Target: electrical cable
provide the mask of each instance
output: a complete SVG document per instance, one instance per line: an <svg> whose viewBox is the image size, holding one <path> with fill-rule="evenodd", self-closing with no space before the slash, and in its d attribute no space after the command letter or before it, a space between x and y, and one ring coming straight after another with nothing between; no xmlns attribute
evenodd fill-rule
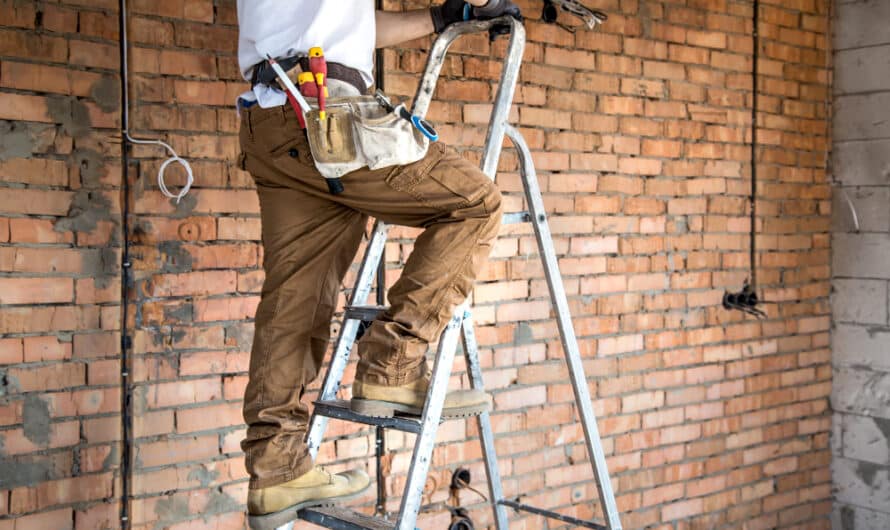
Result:
<svg viewBox="0 0 890 530"><path fill-rule="evenodd" d="M121 317L120 350L121 426L122 433L120 471L121 485L119 518L121 530L126 530L130 528L129 506L132 471L130 466L133 428L131 409L131 396L129 364L129 349L133 343L128 332L128 307L131 265L129 252L130 248L129 226L130 194L128 171L129 158L128 151L128 86L126 0L119 0L119 36L122 126L121 159L122 176L121 219L122 236L121 281Z"/></svg>
<svg viewBox="0 0 890 530"><path fill-rule="evenodd" d="M752 86L751 133L751 180L750 213L750 234L749 251L750 273L750 286L755 293L757 289L756 254L757 250L756 241L757 185L757 125L759 77L758 65L759 57L759 0L753 0L753 43Z"/></svg>
<svg viewBox="0 0 890 530"><path fill-rule="evenodd" d="M758 66L760 41L759 36L759 0L753 0L752 65L751 141L750 150L751 183L749 229L749 277L745 282L740 292L733 293L728 291L724 293L722 304L725 309L741 311L759 318L765 318L767 314L756 306L762 303L769 303L761 301L757 294L757 192L758 188L757 159L757 127L759 76Z"/></svg>
<svg viewBox="0 0 890 530"><path fill-rule="evenodd" d="M119 0L119 43L121 98L121 157L122 161L121 206L122 251L121 260L121 318L120 351L121 425L121 459L120 464L121 486L119 519L121 530L128 530L131 526L129 504L131 495L132 470L131 465L133 424L130 373L129 367L130 361L129 351L132 346L132 339L128 331L129 309L128 302L132 280L131 275L129 219L130 212L129 157L130 144L158 145L164 148L172 155L161 164L157 177L158 186L163 194L179 203L189 192L194 181L193 171L188 161L180 157L170 145L160 140L155 139L135 138L129 134L129 97L127 7L126 0ZM164 177L166 169L173 163L181 164L186 174L186 182L177 195L172 193L167 186Z"/></svg>
<svg viewBox="0 0 890 530"><path fill-rule="evenodd" d="M157 181L161 192L169 198L176 199L177 204L187 195L194 181L193 171L188 161L180 157L170 145L160 140L142 139L132 137L125 128L123 134L128 142L135 144L148 144L159 145L163 147L172 155L161 164L157 176ZM173 163L178 163L183 167L186 173L186 182L178 194L174 194L167 188L164 177L165 172L168 166Z"/></svg>
<svg viewBox="0 0 890 530"><path fill-rule="evenodd" d="M854 204L845 190L842 186L837 189L839 189L849 208L851 213L854 225L854 231L858 234L861 230L859 217Z"/></svg>
<svg viewBox="0 0 890 530"><path fill-rule="evenodd" d="M163 194L168 198L175 199L177 203L188 194L194 181L193 171L188 161L179 156L170 145L158 139L136 138L130 135L129 128L129 103L127 95L128 87L128 63L127 52L128 40L126 30L126 0L119 0L120 43L122 94L122 139L124 143L129 142L133 144L158 145L164 148L172 155L160 166L157 177L158 186ZM186 172L186 182L178 194L171 193L165 182L164 175L167 168L172 163L179 163Z"/></svg>

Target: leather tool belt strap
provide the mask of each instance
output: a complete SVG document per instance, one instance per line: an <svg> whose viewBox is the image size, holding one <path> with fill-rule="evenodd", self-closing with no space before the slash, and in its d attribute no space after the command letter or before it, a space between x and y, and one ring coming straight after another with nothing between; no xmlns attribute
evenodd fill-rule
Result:
<svg viewBox="0 0 890 530"><path fill-rule="evenodd" d="M367 86L360 72L355 69L339 63L327 61L328 78L343 81L353 86L362 94L367 94ZM276 74L268 62L264 60L253 67L251 81L252 87L258 84L277 85L278 81ZM296 74L300 72L294 70L298 65L301 71L310 71L308 57L294 56L277 60L278 64L286 71L291 79L296 83Z"/></svg>

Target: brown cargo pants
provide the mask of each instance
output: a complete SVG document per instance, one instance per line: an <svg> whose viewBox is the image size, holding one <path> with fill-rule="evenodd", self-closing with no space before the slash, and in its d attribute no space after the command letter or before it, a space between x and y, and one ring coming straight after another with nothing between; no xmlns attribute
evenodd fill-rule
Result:
<svg viewBox="0 0 890 530"><path fill-rule="evenodd" d="M380 384L401 385L421 377L426 369L424 353L450 319L454 307L469 295L475 278L487 257L500 225L501 197L495 185L476 167L450 148L435 142L424 159L405 166L376 170L360 169L343 177L345 192L335 196L328 192L326 182L315 169L307 140L290 106L265 109L255 106L242 112L240 163L255 179L260 203L265 279L258 308L243 412L248 429L243 445L251 488L264 488L291 480L311 469L312 463L304 441L309 417L307 406L300 401L306 387L317 375L329 342L330 323L342 281L362 239L369 215L388 223L423 228L399 280L389 290L390 309L370 327L358 344L359 363L356 379Z"/></svg>

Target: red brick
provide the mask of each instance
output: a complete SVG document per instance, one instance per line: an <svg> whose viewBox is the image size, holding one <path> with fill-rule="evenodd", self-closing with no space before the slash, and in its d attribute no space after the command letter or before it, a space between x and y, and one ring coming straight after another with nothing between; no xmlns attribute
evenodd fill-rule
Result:
<svg viewBox="0 0 890 530"><path fill-rule="evenodd" d="M11 523L7 530L24 530L34 528L51 528L61 530L73 530L73 520L71 507L62 509L25 516L7 521ZM8 528L0 527L6 530Z"/></svg>
<svg viewBox="0 0 890 530"><path fill-rule="evenodd" d="M209 271L207 272L197 272L173 275L157 275L147 287L152 296L177 296L202 294L206 295L230 292L234 290L237 275L231 271Z"/></svg>
<svg viewBox="0 0 890 530"><path fill-rule="evenodd" d="M177 433L186 433L224 428L239 424L242 420L242 406L239 402L230 404L223 404L206 407L184 409L176 412Z"/></svg>
<svg viewBox="0 0 890 530"><path fill-rule="evenodd" d="M40 337L28 337L24 338L24 362L30 362L51 361L69 359L71 358L72 346L70 342L60 342L57 337L46 336Z"/></svg>
<svg viewBox="0 0 890 530"><path fill-rule="evenodd" d="M191 436L162 441L141 443L137 448L137 456L143 467L147 468L191 461L198 461L214 457L219 454L218 437L214 436Z"/></svg>
<svg viewBox="0 0 890 530"><path fill-rule="evenodd" d="M21 338L9 338L5 339L0 339L0 365L7 364L15 364L23 362L24 358L23 351L23 342Z"/></svg>

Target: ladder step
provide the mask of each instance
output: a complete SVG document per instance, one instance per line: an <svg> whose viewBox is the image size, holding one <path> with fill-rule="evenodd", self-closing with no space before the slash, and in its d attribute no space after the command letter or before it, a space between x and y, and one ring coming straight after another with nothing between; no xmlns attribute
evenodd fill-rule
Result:
<svg viewBox="0 0 890 530"><path fill-rule="evenodd" d="M345 319L349 319L367 321L373 321L383 312L388 308L385 306L372 305L368 306L347 306L345 309Z"/></svg>
<svg viewBox="0 0 890 530"><path fill-rule="evenodd" d="M299 512L299 518L319 526L336 530L392 530L396 527L394 523L362 514L351 510L333 507L306 508Z"/></svg>
<svg viewBox="0 0 890 530"><path fill-rule="evenodd" d="M402 417L397 416L392 418L379 418L363 415L350 410L349 401L338 399L337 400L321 401L315 401L315 413L322 416L386 428L394 429L419 435L421 428L420 418Z"/></svg>
<svg viewBox="0 0 890 530"><path fill-rule="evenodd" d="M502 216L502 225L512 224L516 224L523 223L531 221L531 215L527 212L519 212L515 213L507 213Z"/></svg>

